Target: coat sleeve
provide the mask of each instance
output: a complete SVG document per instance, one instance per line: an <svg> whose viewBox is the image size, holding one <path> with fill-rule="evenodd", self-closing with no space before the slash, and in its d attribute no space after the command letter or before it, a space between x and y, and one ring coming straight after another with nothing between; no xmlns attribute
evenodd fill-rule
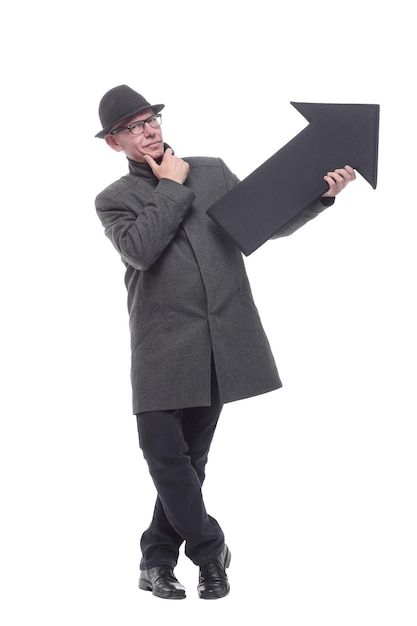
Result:
<svg viewBox="0 0 417 626"><path fill-rule="evenodd" d="M135 191L118 193L109 188L96 197L96 211L105 229L105 233L121 256L123 261L137 269L144 270L149 269L172 239L190 207L195 197L194 192L180 184L168 179L161 179L149 198L142 206L138 205L138 197Z"/></svg>
<svg viewBox="0 0 417 626"><path fill-rule="evenodd" d="M272 240L280 237L288 236L292 234L301 227L316 217L328 207L334 205L335 198L322 198L311 203L300 213L292 220L271 237Z"/></svg>

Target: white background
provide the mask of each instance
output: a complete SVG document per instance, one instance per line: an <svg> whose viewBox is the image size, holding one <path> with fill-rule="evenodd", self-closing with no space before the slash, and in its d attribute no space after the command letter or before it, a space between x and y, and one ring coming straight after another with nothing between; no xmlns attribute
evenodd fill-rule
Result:
<svg viewBox="0 0 417 626"><path fill-rule="evenodd" d="M416 441L415 166L415 34L408 2L275 2L115 1L58 3L15 1L2 15L1 178L1 360L1 621L8 626L86 624L131 626L145 620L171 624L241 622L298 626L387 625L416 626ZM130 401L128 325L122 263L104 235L94 207L95 194L126 171L126 160L93 136L100 129L97 108L104 91L125 82L154 102L164 102L163 135L180 156L200 155L221 156L242 179L306 126L289 101L381 104L378 187L375 191L360 175L337 200L336 205L292 237L267 244L245 260L255 297L285 385L281 391L226 406L212 449L205 488L206 505L223 526L233 556L229 574L232 590L226 599L208 604L196 596L198 570L182 555L176 572L187 588L187 600L174 604L137 590L140 534L149 522L155 494L138 443Z"/></svg>

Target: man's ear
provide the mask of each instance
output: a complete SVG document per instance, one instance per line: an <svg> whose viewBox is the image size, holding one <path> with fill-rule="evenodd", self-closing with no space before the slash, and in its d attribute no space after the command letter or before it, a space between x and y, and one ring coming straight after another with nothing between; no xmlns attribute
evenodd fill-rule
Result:
<svg viewBox="0 0 417 626"><path fill-rule="evenodd" d="M104 138L107 144L113 149L118 152L120 152L123 150L121 146L117 143L115 136L111 134L107 134Z"/></svg>

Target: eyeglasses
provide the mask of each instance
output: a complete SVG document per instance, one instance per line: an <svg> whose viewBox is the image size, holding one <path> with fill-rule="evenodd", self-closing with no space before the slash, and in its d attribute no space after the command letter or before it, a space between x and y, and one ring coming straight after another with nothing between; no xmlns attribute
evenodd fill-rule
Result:
<svg viewBox="0 0 417 626"><path fill-rule="evenodd" d="M126 130L129 130L131 134L136 135L141 135L144 131L146 122L148 124L153 128L156 128L160 127L162 122L162 118L161 114L155 114L144 120L134 122L127 126L121 127L114 129L109 133L113 135Z"/></svg>

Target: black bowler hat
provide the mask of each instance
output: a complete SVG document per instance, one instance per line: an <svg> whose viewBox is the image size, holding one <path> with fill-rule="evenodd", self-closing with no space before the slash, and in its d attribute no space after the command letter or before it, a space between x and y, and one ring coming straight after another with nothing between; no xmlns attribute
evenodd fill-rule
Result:
<svg viewBox="0 0 417 626"><path fill-rule="evenodd" d="M150 108L157 114L164 108L164 104L151 105L144 97L126 85L120 85L110 90L102 97L99 107L99 115L103 128L95 137L104 138L117 123L143 110Z"/></svg>

